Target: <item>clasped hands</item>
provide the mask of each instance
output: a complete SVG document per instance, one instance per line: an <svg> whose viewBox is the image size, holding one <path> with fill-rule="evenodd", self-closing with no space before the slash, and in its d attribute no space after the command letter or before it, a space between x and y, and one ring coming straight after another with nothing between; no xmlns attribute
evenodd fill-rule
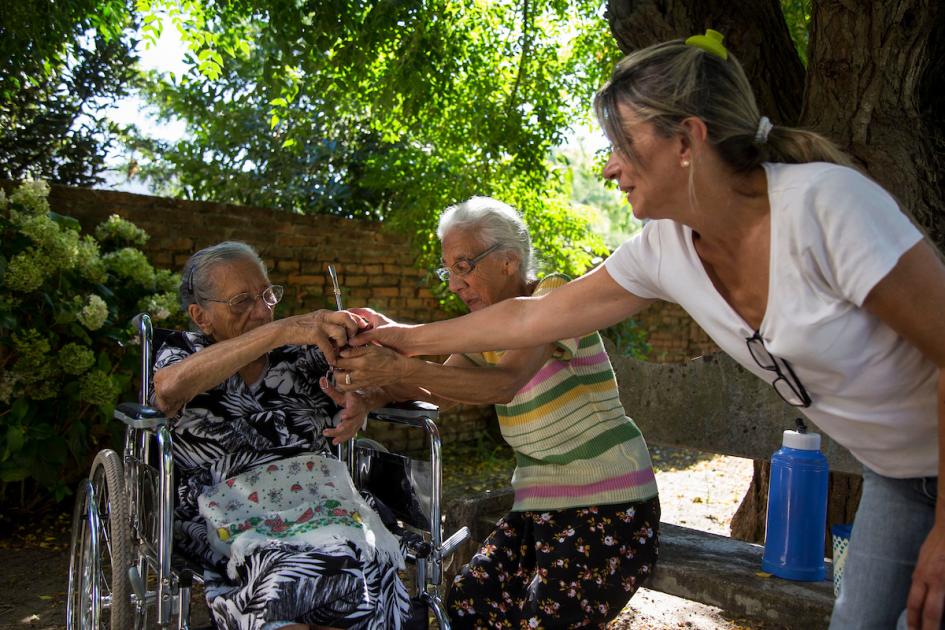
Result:
<svg viewBox="0 0 945 630"><path fill-rule="evenodd" d="M409 366L408 358L389 348L377 344L386 337L394 338L393 330L403 327L370 308L336 312L321 311L319 324L311 327L312 340L320 349L331 366L332 378L321 377L320 382L321 389L342 407L338 426L324 430L324 434L336 445L354 436L363 425L367 412L375 406L386 402L380 388L398 381ZM304 325L311 322L299 322Z"/></svg>
<svg viewBox="0 0 945 630"><path fill-rule="evenodd" d="M340 349L333 363L335 381L334 385L337 390L345 393L367 389L384 387L399 382L410 369L411 360L390 347L397 345L399 331L408 328L369 308L357 308L346 311L361 321L359 334L349 339L349 344Z"/></svg>

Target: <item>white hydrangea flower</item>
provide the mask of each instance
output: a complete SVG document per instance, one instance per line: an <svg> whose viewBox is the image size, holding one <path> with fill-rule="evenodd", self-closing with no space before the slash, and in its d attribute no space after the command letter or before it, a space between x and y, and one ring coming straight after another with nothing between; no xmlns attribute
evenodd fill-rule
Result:
<svg viewBox="0 0 945 630"><path fill-rule="evenodd" d="M99 295L93 294L88 297L86 305L78 312L76 317L80 323L88 329L93 331L101 328L108 316L108 307L105 301Z"/></svg>
<svg viewBox="0 0 945 630"><path fill-rule="evenodd" d="M130 247L126 247L119 250L105 254L102 259L108 269L116 276L130 281L138 286L150 289L154 287L154 270L144 254L140 250Z"/></svg>
<svg viewBox="0 0 945 630"><path fill-rule="evenodd" d="M117 214L111 214L108 219L97 226L95 232L96 238L100 241L113 240L126 245L143 246L150 237L145 231L131 222L124 219Z"/></svg>
<svg viewBox="0 0 945 630"><path fill-rule="evenodd" d="M9 201L24 208L29 214L38 215L44 215L48 213L50 208L48 203L49 185L45 180L24 180L13 194L10 196Z"/></svg>
<svg viewBox="0 0 945 630"><path fill-rule="evenodd" d="M4 284L12 290L27 293L34 291L42 285L48 275L47 265L42 263L43 258L35 248L29 248L10 259L4 277Z"/></svg>
<svg viewBox="0 0 945 630"><path fill-rule="evenodd" d="M9 404L19 379L17 374L11 371L5 371L1 377L0 375L0 403L5 404Z"/></svg>

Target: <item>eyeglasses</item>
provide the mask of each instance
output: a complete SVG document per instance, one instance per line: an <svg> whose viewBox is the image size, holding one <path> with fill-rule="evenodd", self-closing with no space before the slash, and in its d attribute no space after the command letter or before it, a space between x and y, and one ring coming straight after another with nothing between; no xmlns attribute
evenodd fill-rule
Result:
<svg viewBox="0 0 945 630"><path fill-rule="evenodd" d="M452 265L448 267L442 267L435 270L436 275L444 282L448 282L452 273L460 277L465 276L472 272L478 263L486 256L498 248L500 244L496 243L478 255L471 259L462 258L458 260Z"/></svg>
<svg viewBox="0 0 945 630"><path fill-rule="evenodd" d="M260 293L255 296L249 293L240 293L227 300L209 299L203 301L227 304L232 313L237 314L242 314L253 308L256 302L261 298L269 309L274 307L282 298L284 294L284 287L280 285L272 285Z"/></svg>
<svg viewBox="0 0 945 630"><path fill-rule="evenodd" d="M772 383L779 396L787 403L793 406L804 408L809 407L812 401L807 391L799 380L789 363L772 355L765 346L760 333L756 331L753 336L746 339L749 352L760 368L775 372L778 376Z"/></svg>

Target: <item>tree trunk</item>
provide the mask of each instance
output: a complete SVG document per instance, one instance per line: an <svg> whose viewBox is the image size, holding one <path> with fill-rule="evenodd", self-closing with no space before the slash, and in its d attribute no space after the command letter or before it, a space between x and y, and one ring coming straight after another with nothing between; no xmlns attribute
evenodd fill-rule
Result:
<svg viewBox="0 0 945 630"><path fill-rule="evenodd" d="M916 220L942 252L945 248L945 106L945 73L941 72L945 55L945 8L936 0L854 2L848 1L814 2L810 38L809 61L802 125L822 132L850 152L874 179L896 196L902 208Z"/></svg>
<svg viewBox="0 0 945 630"><path fill-rule="evenodd" d="M725 33L727 47L740 59L752 84L762 112L778 124L794 124L823 133L855 157L869 175L891 192L941 251L945 251L945 72L945 8L936 0L813 0L806 76L793 46L777 0L609 0L606 16L624 53L661 41L700 33L710 27ZM750 540L763 541L769 465L756 462L754 479L733 522L733 536ZM831 473L829 523L850 522L859 499L860 480L854 476Z"/></svg>
<svg viewBox="0 0 945 630"><path fill-rule="evenodd" d="M606 15L619 46L626 53L655 43L702 33L709 27L725 34L725 45L741 62L754 89L759 108L777 124L796 124L800 116L804 86L804 69L796 52L777 0L671 0L662 2L655 0L609 0Z"/></svg>

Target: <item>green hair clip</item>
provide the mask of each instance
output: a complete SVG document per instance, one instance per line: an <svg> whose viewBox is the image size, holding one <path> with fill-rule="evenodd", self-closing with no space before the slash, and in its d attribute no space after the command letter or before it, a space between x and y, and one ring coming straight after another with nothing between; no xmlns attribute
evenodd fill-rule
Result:
<svg viewBox="0 0 945 630"><path fill-rule="evenodd" d="M685 40L685 45L696 47L702 49L719 57L726 61L728 57L728 51L722 42L724 37L720 32L711 29L707 29L706 34L691 36Z"/></svg>

